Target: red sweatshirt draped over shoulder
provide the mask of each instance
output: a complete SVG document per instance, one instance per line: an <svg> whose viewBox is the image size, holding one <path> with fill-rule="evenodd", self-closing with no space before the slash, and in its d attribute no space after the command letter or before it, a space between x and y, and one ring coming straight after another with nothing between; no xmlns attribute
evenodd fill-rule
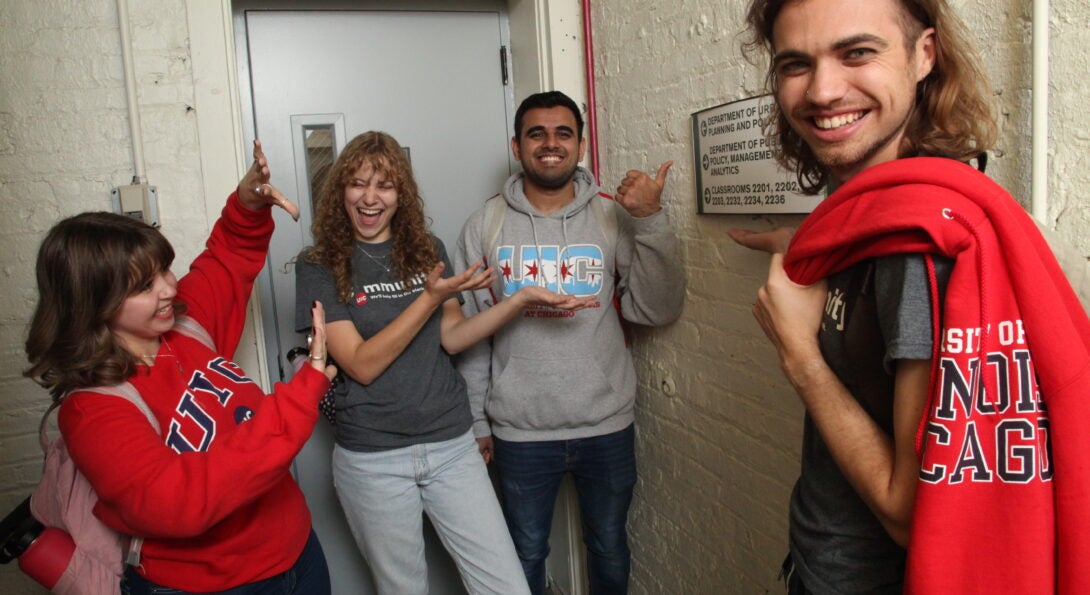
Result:
<svg viewBox="0 0 1090 595"><path fill-rule="evenodd" d="M796 233L785 258L785 270L793 281L807 285L864 259L898 253L940 254L955 261L943 303L932 309L940 314L928 404L916 439L921 468L910 537L906 587L907 593L1076 593L1090 585L1090 321L1042 235L1020 205L987 176L964 164L948 159L924 157L897 160L869 168L838 189L807 218ZM932 273L932 300L937 300Z"/></svg>

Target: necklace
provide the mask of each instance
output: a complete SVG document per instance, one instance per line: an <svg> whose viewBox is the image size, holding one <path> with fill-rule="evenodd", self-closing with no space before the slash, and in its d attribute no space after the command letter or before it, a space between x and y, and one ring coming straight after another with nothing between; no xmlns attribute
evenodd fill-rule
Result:
<svg viewBox="0 0 1090 595"><path fill-rule="evenodd" d="M377 258L364 250L361 244L357 242L356 246L360 251L362 253L379 266L387 273L390 273L390 269Z"/></svg>
<svg viewBox="0 0 1090 595"><path fill-rule="evenodd" d="M181 363L177 357L168 341L165 337L160 337L160 341L168 353L158 354L144 354L136 356L148 367L153 367L158 358L173 358L180 374L185 374Z"/></svg>

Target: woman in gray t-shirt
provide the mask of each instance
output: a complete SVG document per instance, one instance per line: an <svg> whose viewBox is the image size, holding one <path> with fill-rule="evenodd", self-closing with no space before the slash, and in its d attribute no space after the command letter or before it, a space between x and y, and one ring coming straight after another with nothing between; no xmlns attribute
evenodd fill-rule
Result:
<svg viewBox="0 0 1090 595"><path fill-rule="evenodd" d="M380 593L428 593L421 512L427 513L471 592L527 593L526 582L473 434L465 384L449 357L485 338L530 304L577 310L587 302L533 286L471 318L462 317L460 292L489 287L493 270L480 270L481 262L455 276L442 243L427 231L423 204L403 150L390 135L371 131L355 138L344 148L315 199L314 246L302 252L297 263L297 331L309 328L309 317L299 317L314 300L325 304L329 353L346 376L346 390L335 398L336 442L333 454L334 483L354 537L371 568Z"/></svg>

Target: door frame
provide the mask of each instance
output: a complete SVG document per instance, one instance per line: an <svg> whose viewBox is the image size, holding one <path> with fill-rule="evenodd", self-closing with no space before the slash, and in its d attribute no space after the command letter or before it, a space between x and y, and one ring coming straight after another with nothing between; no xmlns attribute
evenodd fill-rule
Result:
<svg viewBox="0 0 1090 595"><path fill-rule="evenodd" d="M224 189L235 187L250 162L250 149L243 122L243 99L238 72L232 0L185 0L194 86L194 100L206 217L210 228L222 209ZM510 55L513 77L513 105L537 91L563 89L578 105L587 106L582 3L541 0L507 0L510 36L513 40ZM255 291L251 296L246 326L234 359L245 369L258 372L250 375L267 391L271 390L275 371L269 369L265 347L266 339L261 323L260 295ZM556 524L566 525L568 551L563 554L578 576L557 577L565 582L559 588L572 595L584 592L585 562L580 541L574 538L580 530L574 494L569 490L558 506ZM298 7L296 0L268 0L265 5L280 3ZM451 1L435 0L437 6L450 10ZM360 5L370 7L372 3L361 0Z"/></svg>
<svg viewBox="0 0 1090 595"><path fill-rule="evenodd" d="M237 68L232 0L186 0L187 15L194 83L194 98L206 216L210 224L216 220L223 203L223 191L236 185L250 161L242 99L245 90L241 89ZM547 0L507 0L511 35L514 40L511 54L515 105L530 94L554 88L564 89L579 104L586 104L581 6L576 2L552 3ZM270 389L274 376L267 364L264 333L260 325L252 324L262 316L257 294L251 297L247 328L241 340L236 360L246 370L257 370L256 379L266 391ZM268 0L267 4L299 5L293 0ZM361 6L372 7L373 3L360 1ZM435 4L450 8L449 1Z"/></svg>

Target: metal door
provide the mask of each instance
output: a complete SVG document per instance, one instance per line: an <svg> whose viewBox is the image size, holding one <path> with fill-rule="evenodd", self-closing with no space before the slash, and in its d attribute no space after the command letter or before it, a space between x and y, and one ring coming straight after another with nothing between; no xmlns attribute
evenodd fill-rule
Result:
<svg viewBox="0 0 1090 595"><path fill-rule="evenodd" d="M268 263L260 281L264 333L271 375L290 376L283 355L301 340L294 331L294 273L289 263L311 239L310 189L315 175L354 135L369 130L385 130L407 148L434 232L452 252L463 221L489 196L496 193L512 169L508 149L511 95L501 79L501 46L506 45L506 20L499 11L453 12L419 11L245 11L244 16L248 79L253 102L253 122L272 168L272 182L296 200L303 214L298 224L279 212ZM332 444L331 430L323 420L297 460L296 476L306 494L316 530L323 541L337 593L372 593L369 574L350 536L333 489L329 463ZM436 537L430 536L427 550L433 593L463 592L457 572Z"/></svg>

